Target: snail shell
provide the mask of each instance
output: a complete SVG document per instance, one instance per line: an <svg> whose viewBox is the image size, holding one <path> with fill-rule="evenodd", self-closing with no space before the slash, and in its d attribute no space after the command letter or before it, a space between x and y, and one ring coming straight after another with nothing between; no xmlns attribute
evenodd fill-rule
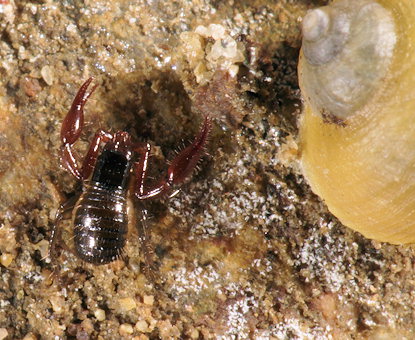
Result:
<svg viewBox="0 0 415 340"><path fill-rule="evenodd" d="M310 11L303 19L303 41L299 65L299 80L304 102L304 111L300 123L300 139L303 171L314 192L324 199L329 209L345 225L360 232L367 237L396 244L415 243L415 8L410 0L338 0L330 5Z"/></svg>

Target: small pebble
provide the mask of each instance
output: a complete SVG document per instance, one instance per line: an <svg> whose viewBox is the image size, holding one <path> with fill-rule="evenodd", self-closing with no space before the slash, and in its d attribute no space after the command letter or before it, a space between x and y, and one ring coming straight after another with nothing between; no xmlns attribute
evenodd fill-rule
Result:
<svg viewBox="0 0 415 340"><path fill-rule="evenodd" d="M37 338L33 333L29 333L21 340L37 340Z"/></svg>
<svg viewBox="0 0 415 340"><path fill-rule="evenodd" d="M128 324L121 324L119 330L120 335L124 336L129 335L131 335L133 332L134 331L132 325Z"/></svg>
<svg viewBox="0 0 415 340"><path fill-rule="evenodd" d="M2 265L7 268L12 262L14 258L14 255L7 253L3 253L0 257L0 261L1 265Z"/></svg>
<svg viewBox="0 0 415 340"><path fill-rule="evenodd" d="M106 317L105 311L102 309L97 309L96 311L95 309L94 315L98 321L104 321Z"/></svg>
<svg viewBox="0 0 415 340"><path fill-rule="evenodd" d="M53 311L57 313L61 313L62 312L65 301L63 297L59 296L51 296L49 299L50 302L52 306Z"/></svg>
<svg viewBox="0 0 415 340"><path fill-rule="evenodd" d="M133 337L132 340L149 340L148 336L141 334L141 335Z"/></svg>
<svg viewBox="0 0 415 340"><path fill-rule="evenodd" d="M143 299L144 304L149 305L153 305L154 301L154 296L144 296Z"/></svg>
<svg viewBox="0 0 415 340"><path fill-rule="evenodd" d="M37 95L42 89L40 85L38 80L33 78L27 77L22 77L19 82L20 87L23 91L28 97L33 97Z"/></svg>
<svg viewBox="0 0 415 340"><path fill-rule="evenodd" d="M0 328L0 340L1 340L5 339L8 335L8 332L6 328Z"/></svg>
<svg viewBox="0 0 415 340"><path fill-rule="evenodd" d="M91 334L94 330L94 326L91 320L92 319L86 319L81 322L82 329L88 334Z"/></svg>
<svg viewBox="0 0 415 340"><path fill-rule="evenodd" d="M50 66L46 65L41 70L41 75L43 79L46 83L48 86L52 85L54 80L53 76L53 72Z"/></svg>
<svg viewBox="0 0 415 340"><path fill-rule="evenodd" d="M43 269L42 272L43 280L44 278L43 282L46 286L50 286L53 282L54 277L53 272L47 269Z"/></svg>
<svg viewBox="0 0 415 340"><path fill-rule="evenodd" d="M39 250L41 254L41 257L44 258L48 257L49 253L49 249L50 245L48 240L44 239L38 242L38 243L34 245L35 249Z"/></svg>
<svg viewBox="0 0 415 340"><path fill-rule="evenodd" d="M134 299L130 297L126 298L123 298L119 300L120 305L121 307L124 311L128 311L133 309L136 308L136 303Z"/></svg>
<svg viewBox="0 0 415 340"><path fill-rule="evenodd" d="M140 332L147 332L148 330L148 324L145 320L141 320L139 321L135 324L135 326L136 330Z"/></svg>
<svg viewBox="0 0 415 340"><path fill-rule="evenodd" d="M19 300L23 300L23 299L25 295L25 294L24 290L19 290L16 295L16 299Z"/></svg>
<svg viewBox="0 0 415 340"><path fill-rule="evenodd" d="M197 329L193 329L191 333L190 334L191 339L199 339L200 335L198 330Z"/></svg>

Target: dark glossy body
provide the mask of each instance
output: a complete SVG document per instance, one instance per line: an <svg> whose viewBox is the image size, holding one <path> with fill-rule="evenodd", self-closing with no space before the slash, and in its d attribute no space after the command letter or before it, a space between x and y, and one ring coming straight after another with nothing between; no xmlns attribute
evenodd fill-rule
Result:
<svg viewBox="0 0 415 340"><path fill-rule="evenodd" d="M61 206L57 214L53 231L50 254L54 258L58 257L57 247L61 241L61 231L59 227L61 220L69 214L73 216L74 238L74 253L81 259L92 264L106 264L122 256L128 229L127 200L129 194L130 180L134 179L132 192L137 200L153 199L169 193L174 186L183 183L194 169L203 154L211 128L211 120L206 116L203 126L193 143L181 151L172 161L168 169L166 177L161 179L157 184L150 188L145 187L145 181L150 153L150 145L146 143L132 143L130 135L126 132L118 132L111 134L102 130L97 131L80 168L76 159L72 146L79 139L84 123L83 107L96 86L87 95L86 91L92 80L91 77L82 85L75 98L69 111L62 124L61 133L62 146L61 151L61 165L79 180L83 181L83 191L75 202L69 201ZM144 231L139 231L141 242L146 243L146 226L144 213L142 223ZM146 262L150 262L148 254L145 254ZM143 248L149 250L145 243Z"/></svg>
<svg viewBox="0 0 415 340"><path fill-rule="evenodd" d="M131 161L121 154L106 150L99 156L90 182L85 184L81 195L75 206L73 213L74 217L74 234L75 252L84 261L97 264L102 264L111 262L120 256L125 245L128 228L127 201L127 185L130 177Z"/></svg>

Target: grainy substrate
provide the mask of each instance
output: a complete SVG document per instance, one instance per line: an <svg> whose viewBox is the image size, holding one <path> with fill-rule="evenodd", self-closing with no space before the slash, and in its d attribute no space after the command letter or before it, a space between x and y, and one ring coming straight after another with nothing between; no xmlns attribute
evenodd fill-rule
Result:
<svg viewBox="0 0 415 340"><path fill-rule="evenodd" d="M302 177L298 161L297 122L301 109L296 69L300 40L299 20L308 8L322 5L323 1L198 1L175 0L171 1L56 1L6 1L0 4L0 339L258 339L413 339L415 335L415 257L412 248L377 243L366 239L342 226L311 191ZM60 168L58 158L60 124L79 86L90 75L101 85L87 105L85 131L76 148L82 155L96 128L130 131L137 140L150 141L156 151L152 161L154 178L159 176L178 148L192 139L206 113L215 117L215 127L201 169L173 199L147 204L151 213L152 239L159 268L153 282L145 273L137 235L132 226L124 262L95 267L81 262L68 253L63 253L59 260L61 271L59 278L51 278L52 265L46 255L55 213L58 205L78 189L75 180Z"/></svg>

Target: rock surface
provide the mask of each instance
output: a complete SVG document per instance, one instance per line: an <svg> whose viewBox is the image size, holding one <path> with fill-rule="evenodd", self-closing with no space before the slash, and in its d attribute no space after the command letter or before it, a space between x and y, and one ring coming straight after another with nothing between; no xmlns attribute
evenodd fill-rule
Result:
<svg viewBox="0 0 415 340"><path fill-rule="evenodd" d="M310 190L301 173L298 160L297 123L301 108L296 69L300 40L299 22L307 9L321 5L323 1L189 1L185 0L163 1L24 1L2 0L0 6L0 339L327 339L413 339L415 335L415 255L412 247L394 246L372 242L342 226ZM75 180L59 167L60 125L80 85L91 75L100 86L86 107L86 127L76 150L82 155L96 129L127 130L138 140L150 142L156 151L151 161L154 177L160 176L183 140L187 143L198 130L204 113L215 117L215 127L200 171L170 200L150 202L152 242L158 266L153 280L145 273L144 258L133 222L124 260L103 267L84 264L70 253L63 252L59 259L59 277L52 276L53 265L47 255L55 213L59 205L80 188Z"/></svg>

